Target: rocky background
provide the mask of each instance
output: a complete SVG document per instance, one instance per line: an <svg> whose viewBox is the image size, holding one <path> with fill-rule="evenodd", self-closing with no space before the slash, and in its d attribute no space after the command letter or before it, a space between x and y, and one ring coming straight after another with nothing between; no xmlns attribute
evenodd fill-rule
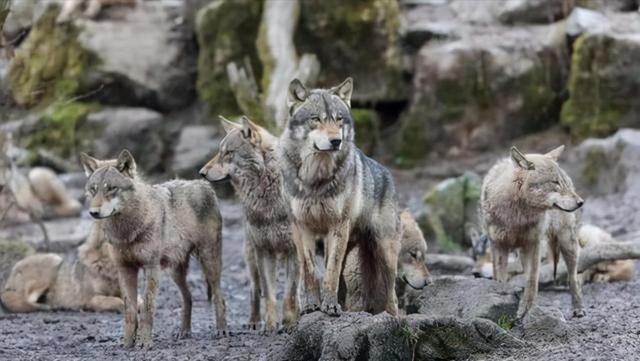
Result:
<svg viewBox="0 0 640 361"><path fill-rule="evenodd" d="M75 196L81 200L84 177L79 171L77 152L84 151L99 157L113 157L123 147L129 148L150 180L197 176L197 171L216 151L223 132L218 125L218 113L231 118L245 114L277 133L283 124L284 92L291 78L299 77L312 86L333 86L348 76L354 77L353 111L357 127L358 146L393 169L403 204L417 215L433 252L451 254L469 260L472 233L477 227L477 205L483 173L515 143L524 151L543 152L565 143L568 149L562 160L587 202L581 217L623 240L640 239L640 130L640 74L640 16L638 0L314 0L292 1L232 0L138 0L135 5L106 5L95 19L77 13L64 22L60 17L62 0L0 0L0 20L4 19L0 65L0 130L10 131L21 149L20 166L46 165L57 171ZM209 339L209 314L203 304L194 304L195 342L172 342L167 330L177 323L178 296L165 282L161 290L159 338L168 344L141 358L196 358L207 352L213 358L246 359L267 358L332 359L419 359L543 359L551 349L559 360L574 356L597 360L606 349L617 359L635 358L640 330L635 326L640 306L635 300L640 283L586 286L585 299L591 318L570 321L568 292L545 291L532 321L507 334L520 290L447 275L414 300L415 315L401 323L355 314L336 322L315 314L300 325L298 333L271 338L235 330L237 338L220 344ZM101 357L106 352L121 360L130 356L118 347L120 316L57 313L52 316L0 316L2 330L18 325L0 348L0 357L32 359L66 351L70 357ZM225 293L229 297L231 325L237 328L248 316L248 286L241 254L242 234L240 209L232 198L221 202L225 219ZM91 220L81 217L46 222L55 249L67 252L85 239ZM1 223L0 240L25 241L38 249L41 236L36 225L15 221ZM428 262L435 274L470 274L471 263L439 262L435 254ZM200 287L199 272L191 272L190 285ZM219 188L221 197L232 197L228 188ZM31 247L18 247L22 255L33 251Z"/></svg>

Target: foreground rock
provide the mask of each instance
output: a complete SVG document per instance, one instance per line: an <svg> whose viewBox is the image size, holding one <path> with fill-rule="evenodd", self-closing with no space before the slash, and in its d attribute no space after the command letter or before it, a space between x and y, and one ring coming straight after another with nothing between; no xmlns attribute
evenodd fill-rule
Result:
<svg viewBox="0 0 640 361"><path fill-rule="evenodd" d="M484 318L497 322L502 319L510 320L515 318L519 300L519 289L509 284L502 283L492 280L458 276L437 277L433 283L422 290L410 290L407 294L407 313L416 313L439 317L453 316L465 319Z"/></svg>
<svg viewBox="0 0 640 361"><path fill-rule="evenodd" d="M413 315L398 319L392 317L385 313L373 316L366 313L346 313L338 317L330 317L318 311L309 315L303 316L291 334L281 346L272 347L267 360L354 360L432 360L465 359L472 355L488 353L499 348L518 347L523 344L491 321L477 318L468 320L450 317L435 317L423 315Z"/></svg>

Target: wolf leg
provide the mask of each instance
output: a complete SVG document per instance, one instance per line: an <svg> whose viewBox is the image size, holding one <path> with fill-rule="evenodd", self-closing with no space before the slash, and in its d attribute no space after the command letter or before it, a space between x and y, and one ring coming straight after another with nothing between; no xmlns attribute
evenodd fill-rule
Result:
<svg viewBox="0 0 640 361"><path fill-rule="evenodd" d="M140 330L138 334L138 346L144 349L148 349L152 347L153 343L152 337L153 321L156 305L156 301L160 276L160 265L150 265L144 267L145 287L143 298L144 304L141 311Z"/></svg>
<svg viewBox="0 0 640 361"><path fill-rule="evenodd" d="M96 295L91 298L87 306L91 310L97 312L124 312L124 303L122 299L118 297Z"/></svg>
<svg viewBox="0 0 640 361"><path fill-rule="evenodd" d="M345 220L330 231L325 240L328 252L325 256L327 266L323 283L323 295L321 311L330 315L338 315L342 312L338 299L338 289L340 277L348 243L349 242L350 220Z"/></svg>
<svg viewBox="0 0 640 361"><path fill-rule="evenodd" d="M259 266L259 270L262 281L265 303L265 326L264 328L266 332L274 332L277 327L277 307L275 283L276 269L276 258L267 251L261 250L257 250L257 259Z"/></svg>
<svg viewBox="0 0 640 361"><path fill-rule="evenodd" d="M138 270L136 267L126 266L119 266L118 270L121 289L124 299L124 347L129 348L134 346L138 326L137 317L137 313L138 309L137 304L137 278Z"/></svg>
<svg viewBox="0 0 640 361"><path fill-rule="evenodd" d="M183 303L182 308L182 316L180 329L175 338L190 338L191 332L192 297L186 280L188 269L188 257L184 264L180 265L174 269L172 271L171 275L181 294Z"/></svg>
<svg viewBox="0 0 640 361"><path fill-rule="evenodd" d="M251 287L251 301L250 316L248 324L248 329L257 330L261 320L260 308L261 298L261 291L260 276L257 263L255 251L254 247L246 239L244 246L244 250L245 262L248 268Z"/></svg>
<svg viewBox="0 0 640 361"><path fill-rule="evenodd" d="M559 243L560 251L567 267L569 285L572 298L573 313L574 317L582 317L586 315L582 302L581 290L578 283L577 266L579 247L578 240L571 234L566 234L567 232L564 233Z"/></svg>
<svg viewBox="0 0 640 361"><path fill-rule="evenodd" d="M523 296L518 309L517 318L520 319L530 310L537 296L538 290L538 285L540 261L540 257L539 250L541 241L537 240L535 242L521 249L521 256L524 260L523 261L527 266L525 270L527 281Z"/></svg>
<svg viewBox="0 0 640 361"><path fill-rule="evenodd" d="M320 308L320 291L319 280L316 274L315 267L315 238L301 226L294 222L292 229L293 238L296 249L298 261L298 265L303 283L303 292L301 297L302 305L301 315L315 311Z"/></svg>
<svg viewBox="0 0 640 361"><path fill-rule="evenodd" d="M283 304L283 323L286 328L292 327L298 318L299 313L298 296L298 285L299 271L296 256L293 252L287 254L285 259L286 265L286 282L284 299Z"/></svg>
<svg viewBox="0 0 640 361"><path fill-rule="evenodd" d="M223 298L220 286L221 281L222 261L220 258L222 254L222 245L219 231L216 235L216 239L212 244L208 244L210 248L198 250L198 258L204 272L208 287L209 298L213 303L215 314L217 334L221 336L226 336L227 332L226 313L226 307L224 298Z"/></svg>
<svg viewBox="0 0 640 361"><path fill-rule="evenodd" d="M382 276L384 281L383 283L386 288L386 302L385 311L394 316L398 316L398 302L395 287L395 282L397 275L397 265L400 247L400 238L395 239L391 238L387 247L383 247L384 251L384 267Z"/></svg>
<svg viewBox="0 0 640 361"><path fill-rule="evenodd" d="M508 264L509 252L506 248L499 247L494 243L492 246L492 253L493 271L495 279L499 282L506 282L508 279Z"/></svg>

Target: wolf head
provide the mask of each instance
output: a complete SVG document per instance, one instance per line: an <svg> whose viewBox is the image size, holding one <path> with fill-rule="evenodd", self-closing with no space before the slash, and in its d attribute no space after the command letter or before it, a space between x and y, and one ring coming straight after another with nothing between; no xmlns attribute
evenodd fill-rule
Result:
<svg viewBox="0 0 640 361"><path fill-rule="evenodd" d="M295 79L290 83L288 93L287 102L289 110L289 119L282 137L283 145L289 156L298 160L303 166L301 177L305 178L305 168L311 173L322 172L323 168L331 168L331 163L348 153L353 144L354 138L354 124L350 109L350 101L353 88L352 78L348 78L338 86L328 89L317 89L307 90L299 80Z"/></svg>
<svg viewBox="0 0 640 361"><path fill-rule="evenodd" d="M403 226L403 234L401 242L401 249L398 264L398 278L414 289L421 289L428 285L431 281L430 273L425 264L425 258L427 250L427 245L422 232L409 211L406 210L401 213L401 222Z"/></svg>
<svg viewBox="0 0 640 361"><path fill-rule="evenodd" d="M200 171L200 175L212 182L222 181L227 179L238 180L247 172L259 172L265 168L265 155L273 151L278 140L265 129L255 124L248 117L242 117L241 124L231 122L223 117L220 117L221 123L227 134L220 143L219 151Z"/></svg>
<svg viewBox="0 0 640 361"><path fill-rule="evenodd" d="M570 178L559 166L557 162L558 158L564 149L564 145L557 148L545 154L530 154L524 155L516 148L512 146L511 153L511 158L518 169L518 174L516 178L516 182L523 193L522 196L523 200L530 206L541 209L550 209L555 208L567 212L572 212L578 209L584 204L584 200L577 194Z"/></svg>
<svg viewBox="0 0 640 361"><path fill-rule="evenodd" d="M98 219L108 218L119 213L130 198L134 189L134 184L133 179L137 176L135 160L129 151L125 149L121 151L118 158L114 160L98 160L84 153L80 154L81 163L86 173L89 178L86 184L85 189L87 193L87 198L90 203L89 212L92 217Z"/></svg>

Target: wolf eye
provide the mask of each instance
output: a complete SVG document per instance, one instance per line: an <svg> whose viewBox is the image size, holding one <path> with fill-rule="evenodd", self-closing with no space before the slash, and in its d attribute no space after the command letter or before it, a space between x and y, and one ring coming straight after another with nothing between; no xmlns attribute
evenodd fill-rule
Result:
<svg viewBox="0 0 640 361"><path fill-rule="evenodd" d="M97 187L95 186L93 186L89 188L89 193L94 197L97 192Z"/></svg>
<svg viewBox="0 0 640 361"><path fill-rule="evenodd" d="M416 258L417 258L417 253L414 251L410 251L409 253L411 257Z"/></svg>
<svg viewBox="0 0 640 361"><path fill-rule="evenodd" d="M555 185L560 186L560 182L556 180L552 181L551 183Z"/></svg>

